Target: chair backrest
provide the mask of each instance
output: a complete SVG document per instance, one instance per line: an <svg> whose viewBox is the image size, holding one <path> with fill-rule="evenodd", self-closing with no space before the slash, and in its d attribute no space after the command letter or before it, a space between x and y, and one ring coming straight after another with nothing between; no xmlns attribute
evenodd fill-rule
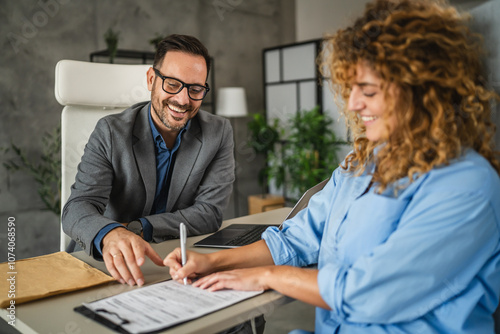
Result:
<svg viewBox="0 0 500 334"><path fill-rule="evenodd" d="M64 206L70 195L70 187L74 183L78 165L80 161L86 144L99 119L109 114L120 112L135 103L150 100L150 93L147 88L146 73L150 65L123 65L96 63L68 60L62 60L57 63L55 70L55 95L58 102L64 106L61 117L61 208ZM61 229L60 250L65 251L71 239Z"/></svg>

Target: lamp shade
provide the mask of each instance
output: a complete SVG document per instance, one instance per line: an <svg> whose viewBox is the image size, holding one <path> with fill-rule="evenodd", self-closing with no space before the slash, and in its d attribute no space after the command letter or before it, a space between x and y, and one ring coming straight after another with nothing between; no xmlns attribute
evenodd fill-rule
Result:
<svg viewBox="0 0 500 334"><path fill-rule="evenodd" d="M218 90L217 101L217 105L216 114L221 116L228 117L242 117L247 115L247 107L245 89L241 87L225 87Z"/></svg>

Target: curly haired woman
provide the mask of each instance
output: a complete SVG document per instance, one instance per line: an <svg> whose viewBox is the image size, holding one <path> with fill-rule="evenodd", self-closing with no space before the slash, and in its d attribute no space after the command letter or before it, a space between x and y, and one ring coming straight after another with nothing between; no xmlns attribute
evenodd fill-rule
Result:
<svg viewBox="0 0 500 334"><path fill-rule="evenodd" d="M180 250L173 251L164 261L175 279L202 277L192 284L203 289L217 290L225 288L248 290L273 289L289 296L317 306L315 332L323 333L493 333L493 313L498 305L500 290L500 163L492 144L495 128L490 119L490 104L497 95L485 88L481 73L478 38L468 30L465 19L453 8L431 0L378 0L368 5L363 16L352 25L327 40L329 47L322 68L327 68L337 95L345 100L345 115L354 140L353 150L335 171L325 188L311 199L308 207L284 224L282 229L270 228L263 235L263 240L248 246L205 255L189 252L186 266L180 267ZM317 263L317 269L301 268Z"/></svg>

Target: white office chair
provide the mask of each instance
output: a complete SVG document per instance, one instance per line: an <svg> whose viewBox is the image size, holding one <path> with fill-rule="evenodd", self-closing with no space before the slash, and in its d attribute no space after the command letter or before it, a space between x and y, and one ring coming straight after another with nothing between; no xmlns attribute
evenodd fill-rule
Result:
<svg viewBox="0 0 500 334"><path fill-rule="evenodd" d="M98 120L106 115L120 112L135 103L150 100L150 93L147 88L146 73L150 65L123 65L83 62L83 61L62 60L57 63L55 70L55 95L58 102L64 106L61 117L61 140L62 154L61 159L62 171L61 178L61 208L64 206L70 195L70 187L74 183L78 165L83 154L84 148ZM61 226L60 250L72 251L72 247L68 248L71 240L63 231Z"/></svg>

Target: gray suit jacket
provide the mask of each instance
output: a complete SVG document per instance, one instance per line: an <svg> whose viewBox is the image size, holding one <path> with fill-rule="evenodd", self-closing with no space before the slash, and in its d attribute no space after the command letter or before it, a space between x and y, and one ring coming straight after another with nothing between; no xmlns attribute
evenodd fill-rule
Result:
<svg viewBox="0 0 500 334"><path fill-rule="evenodd" d="M148 101L137 104L118 114L107 116L99 120L85 148L75 181L71 189L71 195L63 209L62 216L63 230L91 256L93 251L92 242L101 229L112 222L127 223L142 217L147 218L153 227L153 242L159 242L179 236L179 223L186 223L188 235L204 234L216 231L221 225L223 211L228 203L234 177L233 132L228 120L201 110L191 121L188 129L184 133L176 156L165 214L150 215L156 188L156 160L154 144L148 118Z"/></svg>

